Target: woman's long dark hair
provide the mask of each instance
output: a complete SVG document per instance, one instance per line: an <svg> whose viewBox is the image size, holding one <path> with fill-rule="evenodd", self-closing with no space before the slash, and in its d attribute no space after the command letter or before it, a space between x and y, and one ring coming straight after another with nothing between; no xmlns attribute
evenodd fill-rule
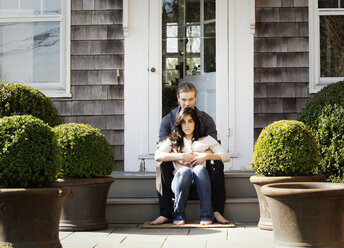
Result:
<svg viewBox="0 0 344 248"><path fill-rule="evenodd" d="M177 152L182 152L184 146L184 142L183 139L185 135L185 134L182 129L181 125L184 118L188 115L190 115L193 120L195 124L195 127L193 133L192 142L198 140L200 135L199 132L199 128L200 124L199 122L199 118L197 117L196 110L190 107L186 107L181 109L176 118L174 124L174 128L170 135L167 137L171 139L172 145L172 149L176 151Z"/></svg>

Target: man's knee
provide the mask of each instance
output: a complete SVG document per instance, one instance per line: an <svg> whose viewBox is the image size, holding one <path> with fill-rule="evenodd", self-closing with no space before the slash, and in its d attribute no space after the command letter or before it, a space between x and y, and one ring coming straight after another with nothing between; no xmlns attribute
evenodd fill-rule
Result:
<svg viewBox="0 0 344 248"><path fill-rule="evenodd" d="M166 191L163 189L169 189L173 176L173 170L174 168L172 162L165 162L161 163L158 163L156 167L156 189L159 195L165 195L163 191Z"/></svg>
<svg viewBox="0 0 344 248"><path fill-rule="evenodd" d="M224 169L224 165L222 161L220 160L210 160L212 161L207 161L206 164L207 169L210 170L210 169L214 171L223 171Z"/></svg>
<svg viewBox="0 0 344 248"><path fill-rule="evenodd" d="M173 173L174 167L173 168L173 163L171 162L161 162L163 163L158 163L156 166L156 171L163 175L167 173Z"/></svg>

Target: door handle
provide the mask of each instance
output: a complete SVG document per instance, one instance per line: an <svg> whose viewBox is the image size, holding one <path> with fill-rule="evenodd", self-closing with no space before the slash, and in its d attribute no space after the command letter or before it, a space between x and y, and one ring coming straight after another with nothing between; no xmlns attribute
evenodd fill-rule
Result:
<svg viewBox="0 0 344 248"><path fill-rule="evenodd" d="M155 72L156 70L155 66L154 68L153 66L150 70L151 72Z"/></svg>

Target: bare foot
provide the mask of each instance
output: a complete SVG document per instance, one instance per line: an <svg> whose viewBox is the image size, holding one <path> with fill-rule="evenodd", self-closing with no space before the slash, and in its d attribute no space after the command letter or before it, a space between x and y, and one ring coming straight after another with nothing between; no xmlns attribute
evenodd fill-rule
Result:
<svg viewBox="0 0 344 248"><path fill-rule="evenodd" d="M200 221L200 225L210 225L214 223L211 221Z"/></svg>
<svg viewBox="0 0 344 248"><path fill-rule="evenodd" d="M229 224L230 222L230 221L226 219L217 211L215 212L214 213L214 217L217 222L221 224Z"/></svg>
<svg viewBox="0 0 344 248"><path fill-rule="evenodd" d="M178 221L174 221L173 224L176 225L184 225L185 223L185 221L184 220L180 220Z"/></svg>
<svg viewBox="0 0 344 248"><path fill-rule="evenodd" d="M168 220L167 218L163 216L159 216L159 217L150 223L153 225L158 225L163 224L169 222L169 218Z"/></svg>

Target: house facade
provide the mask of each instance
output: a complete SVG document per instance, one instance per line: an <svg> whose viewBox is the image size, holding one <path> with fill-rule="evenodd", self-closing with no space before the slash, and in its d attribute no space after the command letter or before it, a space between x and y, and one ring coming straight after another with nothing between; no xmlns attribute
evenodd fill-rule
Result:
<svg viewBox="0 0 344 248"><path fill-rule="evenodd" d="M197 106L208 113L214 118L222 145L229 151L233 160L225 165L227 171L248 170L252 156L254 143L263 127L274 121L284 119L295 119L309 97L326 85L344 79L344 35L344 0L139 0L38 0L34 1L12 0L0 0L0 80L23 82L39 89L52 98L65 122L76 122L87 123L100 129L112 145L115 155L114 170L127 171L155 171L155 163L153 156L158 138L159 127L162 116L175 105L175 86L184 81L194 82L198 91Z"/></svg>

